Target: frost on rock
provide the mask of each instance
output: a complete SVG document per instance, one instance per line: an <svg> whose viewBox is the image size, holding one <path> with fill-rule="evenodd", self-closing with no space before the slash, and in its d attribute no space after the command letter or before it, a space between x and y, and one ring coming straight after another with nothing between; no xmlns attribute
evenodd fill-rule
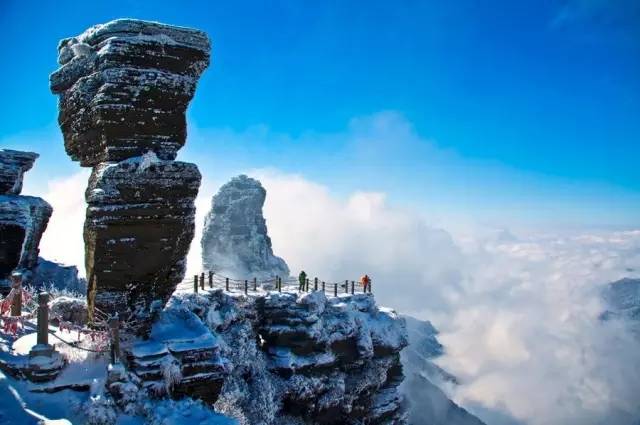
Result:
<svg viewBox="0 0 640 425"><path fill-rule="evenodd" d="M23 174L32 168L33 164L39 155L32 152L26 152L4 149L0 149L0 194L5 194L18 195L22 192Z"/></svg>
<svg viewBox="0 0 640 425"><path fill-rule="evenodd" d="M89 303L105 311L133 311L137 305L149 306L154 299L166 301L184 276L186 255L195 230L194 220L195 212L194 200L197 195L201 177L197 167L193 164L175 161L150 160L148 155L114 163L99 164L92 172L86 194L88 207L84 230L87 258L87 276L92 277L89 281Z"/></svg>
<svg viewBox="0 0 640 425"><path fill-rule="evenodd" d="M89 313L96 307L147 323L150 305L157 300L165 302L184 276L185 259L194 231L194 201L202 178L195 164L173 161L186 140L186 109L195 93L197 82L210 61L210 41L206 34L198 30L133 19L121 19L92 27L80 35L62 40L58 47L59 69L50 76L51 91L59 96L59 123L68 155L82 165L94 167L85 196L88 205L84 231Z"/></svg>
<svg viewBox="0 0 640 425"><path fill-rule="evenodd" d="M209 63L210 42L206 34L197 30L132 19L120 19L90 28L80 35L62 40L58 48L58 60L61 66L50 78L51 90L59 96L59 123L63 133L67 152L74 160L79 160L83 166L93 166L106 161L120 161L152 150L162 159L175 159L177 151L184 145L186 137L185 111L194 94L198 79Z"/></svg>
<svg viewBox="0 0 640 425"><path fill-rule="evenodd" d="M224 367L217 376L203 380L181 393L202 398L202 391L215 394L214 405L216 410L246 425L297 424L406 424L405 400L397 389L403 378L399 353L408 341L403 319L390 310L377 308L371 295L362 294L329 299L321 292L299 295L291 293L265 293L256 297L231 294L218 289L202 294L177 293L173 296L152 331L150 340L135 345L131 354L137 367L136 372L145 382L144 386L151 389L151 382L161 380L160 365L173 355L171 346L179 335L184 353L189 352L188 359L199 350L203 339L215 341L215 354ZM181 359L183 371L191 368Z"/></svg>
<svg viewBox="0 0 640 425"><path fill-rule="evenodd" d="M86 280L78 276L78 270L76 266L62 264L46 260L40 257L38 260L36 267L33 271L32 286L39 288L43 287L49 290L55 290L81 294L85 294L87 289Z"/></svg>
<svg viewBox="0 0 640 425"><path fill-rule="evenodd" d="M7 279L11 273L15 269L25 272L25 279L30 280L32 270L37 266L40 240L45 230L52 212L52 208L47 202L40 198L20 195L22 184L22 174L30 168L37 157L35 153L13 151L1 149L0 154L0 235L0 283L5 289L8 284Z"/></svg>
<svg viewBox="0 0 640 425"><path fill-rule="evenodd" d="M206 217L201 243L203 265L204 269L223 273L238 278L255 277L260 278L285 277L289 276L289 269L284 260L273 254L272 243L267 231L266 222L262 212L267 192L258 181L241 174L222 186L218 193L213 197L211 210Z"/></svg>
<svg viewBox="0 0 640 425"><path fill-rule="evenodd" d="M436 365L433 361L445 351L437 339L438 331L431 323L406 316L409 341L408 347L402 351L401 357L405 378L400 388L407 400L409 421L412 425L485 425L482 421L451 400L441 388L449 387L457 384L457 378ZM381 400L381 409L386 404Z"/></svg>

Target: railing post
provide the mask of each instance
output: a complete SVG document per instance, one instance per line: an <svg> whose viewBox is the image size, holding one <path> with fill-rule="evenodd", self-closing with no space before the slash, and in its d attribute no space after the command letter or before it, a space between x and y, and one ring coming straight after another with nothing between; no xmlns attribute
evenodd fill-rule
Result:
<svg viewBox="0 0 640 425"><path fill-rule="evenodd" d="M48 334L49 312L48 304L49 300L49 294L46 292L40 292L38 295L38 301L37 324L38 327L37 332L37 344L42 345L48 345Z"/></svg>
<svg viewBox="0 0 640 425"><path fill-rule="evenodd" d="M14 291L14 295L11 306L11 316L21 316L22 304L22 275L18 272L14 272L11 276L12 283L11 286Z"/></svg>
<svg viewBox="0 0 640 425"><path fill-rule="evenodd" d="M355 292L355 283L353 280L351 283L351 294L353 295Z"/></svg>
<svg viewBox="0 0 640 425"><path fill-rule="evenodd" d="M325 292L325 283L326 282L322 281L322 292Z"/></svg>
<svg viewBox="0 0 640 425"><path fill-rule="evenodd" d="M306 280L306 292L310 291L309 290L309 286L310 280L308 277Z"/></svg>
<svg viewBox="0 0 640 425"><path fill-rule="evenodd" d="M349 284L348 280L345 280L345 293L348 293L349 289Z"/></svg>
<svg viewBox="0 0 640 425"><path fill-rule="evenodd" d="M253 287L254 292L257 291L257 279L258 278L254 277L253 281L254 289Z"/></svg>
<svg viewBox="0 0 640 425"><path fill-rule="evenodd" d="M229 278L227 278L229 277L225 278L225 289L228 293L229 289Z"/></svg>
<svg viewBox="0 0 640 425"><path fill-rule="evenodd" d="M120 322L117 314L109 319L109 325L111 332L111 363L114 364L119 363L120 355L120 347L119 326Z"/></svg>
<svg viewBox="0 0 640 425"><path fill-rule="evenodd" d="M314 291L317 291L318 289L318 279L316 276L314 279Z"/></svg>
<svg viewBox="0 0 640 425"><path fill-rule="evenodd" d="M209 271L208 278L209 276L208 282L209 280L209 287L212 288L213 288L213 274L215 274L211 271Z"/></svg>
<svg viewBox="0 0 640 425"><path fill-rule="evenodd" d="M198 293L198 275L194 275L194 293Z"/></svg>
<svg viewBox="0 0 640 425"><path fill-rule="evenodd" d="M334 297L337 297L338 295L338 284L336 283L334 283Z"/></svg>
<svg viewBox="0 0 640 425"><path fill-rule="evenodd" d="M371 295L372 291L372 281L373 280L369 279L368 290L368 291Z"/></svg>
<svg viewBox="0 0 640 425"><path fill-rule="evenodd" d="M244 290L245 294L248 294L248 280L245 280L244 283Z"/></svg>
<svg viewBox="0 0 640 425"><path fill-rule="evenodd" d="M205 279L205 275L203 271L200 276L200 286L203 291L204 291L205 287L205 282L204 284Z"/></svg>
<svg viewBox="0 0 640 425"><path fill-rule="evenodd" d="M277 285L278 287L278 291L281 292L282 292L282 278L278 277Z"/></svg>

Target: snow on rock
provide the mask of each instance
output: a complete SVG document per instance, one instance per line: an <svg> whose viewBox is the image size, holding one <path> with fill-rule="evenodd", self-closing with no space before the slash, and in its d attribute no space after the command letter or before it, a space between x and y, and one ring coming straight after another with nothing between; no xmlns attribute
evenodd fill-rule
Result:
<svg viewBox="0 0 640 425"><path fill-rule="evenodd" d="M90 303L105 311L117 310L121 312L134 309L135 305L142 304L146 309L156 298L165 303L185 274L185 258L194 234L195 199L199 188L201 177L196 165L184 162L159 160L152 154L132 158L116 163L106 163L96 166L91 175L86 193L88 208L84 229L87 255L87 276L93 276L89 283Z"/></svg>
<svg viewBox="0 0 640 425"><path fill-rule="evenodd" d="M58 60L61 66L50 78L51 90L60 96L59 105L60 109L59 122L64 136L66 152L84 166L93 166L106 161L119 161L153 151L162 159L169 160L175 159L177 151L184 145L186 137L185 111L194 94L198 79L210 62L210 42L206 34L198 30L133 19L120 19L89 28L78 36L61 40L58 49Z"/></svg>
<svg viewBox="0 0 640 425"><path fill-rule="evenodd" d="M34 153L0 149L0 235L0 285L6 288L8 284L7 279L13 270L17 269L26 272L25 277L28 281L32 271L36 266L38 259L38 246L52 212L52 208L47 202L40 198L20 195L22 184L22 176L24 172L30 169L38 155Z"/></svg>
<svg viewBox="0 0 640 425"><path fill-rule="evenodd" d="M202 340L212 344L206 347L224 367L219 373L180 393L202 398L203 392L214 396L216 410L238 420L239 424L386 424L407 423L403 397L397 389L403 378L399 352L408 343L404 320L390 310L378 308L372 296L363 294L327 299L323 292L303 294L269 292L251 296L227 293L221 290L212 290L201 294L179 293L174 295L153 327L149 340L135 344L130 354L136 367L135 371L149 390L165 387L159 370L169 356L175 356L171 347L178 340L184 354L180 362L182 371L190 369L189 363L202 348ZM185 377L178 377L175 387L180 388Z"/></svg>
<svg viewBox="0 0 640 425"><path fill-rule="evenodd" d="M605 286L602 292L602 296L606 305L606 310L599 316L603 320L608 320L619 319L624 321L634 333L640 336L640 279L635 278L625 278L612 282Z"/></svg>
<svg viewBox="0 0 640 425"><path fill-rule="evenodd" d="M46 260L40 257L34 270L33 269L32 285L39 288L43 287L48 289L52 288L56 290L72 292L72 293L85 294L87 289L86 280L78 276L78 270L76 266L62 264Z"/></svg>
<svg viewBox="0 0 640 425"><path fill-rule="evenodd" d="M50 312L50 316L52 320L68 322L79 326L83 326L87 324L88 316L86 300L82 298L77 298L66 296L61 296L53 299L49 304Z"/></svg>
<svg viewBox="0 0 640 425"><path fill-rule="evenodd" d="M68 155L83 166L94 167L85 196L88 205L84 231L89 313L93 315L94 305L108 312L120 312L124 318L133 316L146 323L151 305L156 300L165 303L185 273L185 259L194 231L194 201L202 178L195 164L173 161L186 139L186 109L195 93L197 82L210 61L210 41L206 34L198 30L133 19L120 19L89 28L80 35L62 40L58 48L60 68L50 76L51 91L59 96L59 123Z"/></svg>
<svg viewBox="0 0 640 425"><path fill-rule="evenodd" d="M201 243L203 265L204 269L224 273L236 278L255 277L262 279L276 276L285 277L289 276L289 269L284 260L273 254L271 239L268 235L266 223L263 214L263 207L266 196L266 191L258 180L241 175L236 177L221 187L218 193L213 197L211 210L206 217Z"/></svg>
<svg viewBox="0 0 640 425"><path fill-rule="evenodd" d="M32 168L33 164L39 155L36 153L19 151L4 149L0 149L0 194L18 195L22 192L23 174Z"/></svg>
<svg viewBox="0 0 640 425"><path fill-rule="evenodd" d="M457 384L457 378L438 366L432 361L445 352L437 338L438 332L430 322L419 320L409 316L404 316L407 324L409 343L408 347L402 351L401 358L405 379L400 387L408 402L408 408L409 422L413 425L483 425L483 422L449 399L446 394L441 388Z"/></svg>

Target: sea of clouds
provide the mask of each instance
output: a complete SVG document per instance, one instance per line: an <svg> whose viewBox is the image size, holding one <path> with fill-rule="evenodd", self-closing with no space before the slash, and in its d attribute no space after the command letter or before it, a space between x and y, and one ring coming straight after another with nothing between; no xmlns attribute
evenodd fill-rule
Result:
<svg viewBox="0 0 640 425"><path fill-rule="evenodd" d="M298 176L271 170L256 170L250 174L260 179L268 192L265 214L276 255L284 257L294 273L304 268L310 276L329 281L354 279L366 272L372 276L377 301L415 317L431 320L441 332L440 339L447 351L438 363L459 378L461 385L446 389L452 398L490 424L526 424L539 425L594 424L631 425L640 418L640 341L632 336L624 323L597 319L605 307L599 294L604 284L626 276L640 276L640 230L628 231L512 234L506 229L448 230L431 226L420 211L400 209L386 203L385 194L360 192L345 196L334 195L329 188ZM42 256L73 264L83 264L82 224L84 217L83 191L89 174L81 172L66 179L51 182L44 197L52 203L55 211L41 246ZM201 225L219 183L205 181L197 202L197 232L189 257L189 270L199 271Z"/></svg>

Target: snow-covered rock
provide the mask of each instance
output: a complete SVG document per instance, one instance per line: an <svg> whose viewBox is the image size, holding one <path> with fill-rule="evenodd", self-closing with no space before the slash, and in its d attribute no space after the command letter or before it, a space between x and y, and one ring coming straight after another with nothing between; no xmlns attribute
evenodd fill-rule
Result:
<svg viewBox="0 0 640 425"><path fill-rule="evenodd" d="M31 168L38 155L34 153L0 149L0 285L3 291L8 287L8 278L12 271L16 269L25 272L25 277L29 278L38 261L39 243L52 213L52 207L41 198L21 195L23 173Z"/></svg>
<svg viewBox="0 0 640 425"><path fill-rule="evenodd" d="M408 401L409 422L413 425L483 425L483 422L448 398L442 388L449 385L457 385L457 379L432 361L444 353L444 349L437 339L438 331L429 321L422 321L409 316L404 316L407 324L409 343L408 347L402 351L401 357L405 379L400 388Z"/></svg>
<svg viewBox="0 0 640 425"><path fill-rule="evenodd" d="M50 76L51 91L59 95L59 123L63 133L67 153L84 166L93 166L105 161L120 161L152 151L161 159L174 160L178 150L184 145L186 137L185 111L194 94L198 79L209 64L210 42L206 34L198 30L133 19L119 19L89 28L80 35L62 40L58 47L58 60L61 67Z"/></svg>
<svg viewBox="0 0 640 425"><path fill-rule="evenodd" d="M321 292L302 294L269 292L248 296L213 290L201 294L179 293L174 295L154 325L149 340L134 344L129 355L133 362L133 368L149 391L166 391L170 383L181 390L173 392L174 396L191 395L199 398L214 397L216 410L238 420L240 424L406 424L404 400L398 389L403 377L399 353L408 342L403 319L390 310L377 307L372 295L347 295L329 299ZM198 367L209 367L213 363L221 366L213 373L201 371L198 375L202 379L194 384L186 374ZM170 380L162 371L166 364L175 364ZM182 387L186 383L193 383L191 387Z"/></svg>
<svg viewBox="0 0 640 425"><path fill-rule="evenodd" d="M85 294L87 288L86 279L79 277L77 267L73 265L68 265L46 260L39 256L36 267L33 271L33 275L31 283L34 287L39 288L43 287L47 289L52 288L62 291L67 291L80 294Z"/></svg>
<svg viewBox="0 0 640 425"><path fill-rule="evenodd" d="M104 163L95 167L91 175L86 193L88 207L84 230L86 252L89 260L87 264L87 276L92 277L89 281L90 305L90 309L94 305L105 311L121 311L134 310L136 305L147 307L157 298L165 303L185 274L185 258L195 231L194 219L195 209L194 200L198 192L201 176L196 166L190 163L160 160L152 153L116 163Z"/></svg>
<svg viewBox="0 0 640 425"><path fill-rule="evenodd" d="M22 189L23 175L26 171L30 170L39 155L36 153L19 151L4 149L0 149L0 194L20 195Z"/></svg>
<svg viewBox="0 0 640 425"><path fill-rule="evenodd" d="M634 278L624 278L606 285L602 293L603 298L605 302L606 309L600 316L602 320L608 320L617 319L624 320L634 332L640 335L640 279Z"/></svg>
<svg viewBox="0 0 640 425"><path fill-rule="evenodd" d="M94 167L85 196L88 206L84 232L90 316L96 306L107 312L117 312L143 320L148 316L150 306L155 300L166 301L184 275L186 256L194 231L194 203L201 177L195 164L173 161L186 139L186 109L195 93L197 82L210 62L210 41L206 34L198 30L133 19L120 19L89 28L80 35L62 40L58 47L59 69L50 76L50 89L59 96L59 122L68 155L83 166Z"/></svg>
<svg viewBox="0 0 640 425"><path fill-rule="evenodd" d="M289 276L289 268L283 259L273 254L271 239L268 235L266 223L263 214L263 207L266 196L266 191L258 180L242 175L236 177L221 187L218 193L213 197L211 210L206 216L201 244L202 248L202 260L204 269L223 273L236 278L256 277L260 279L277 276L284 277Z"/></svg>
<svg viewBox="0 0 640 425"><path fill-rule="evenodd" d="M51 301L49 306L50 310L50 316L51 320L68 322L79 326L83 326L87 324L88 316L86 299L67 296L60 296L55 298Z"/></svg>

